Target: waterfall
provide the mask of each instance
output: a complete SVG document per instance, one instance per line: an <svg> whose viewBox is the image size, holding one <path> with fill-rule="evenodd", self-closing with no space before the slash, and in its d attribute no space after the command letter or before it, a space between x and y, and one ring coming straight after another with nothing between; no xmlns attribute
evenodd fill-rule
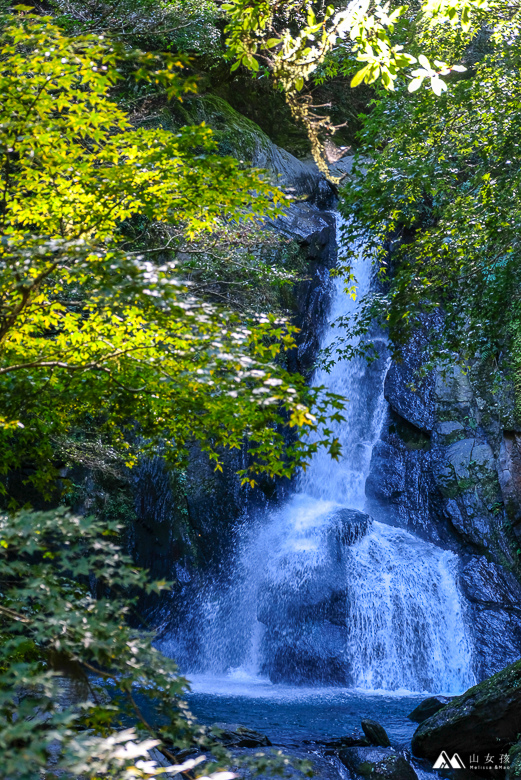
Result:
<svg viewBox="0 0 521 780"><path fill-rule="evenodd" d="M369 365L362 359L336 363L329 373L318 369L312 381L349 398L344 420L331 425L342 446L342 456L335 462L325 452L318 452L298 479L296 491L283 506L264 517L248 518L239 535L232 575L233 585L212 584L201 597L199 620L203 628L202 653L197 670L216 675L235 673L267 677L273 682L332 684L367 690L399 690L459 693L473 683L472 650L466 627L464 607L457 583L457 555L417 538L402 529L374 521L364 512L365 498L364 490L373 447L378 439L386 410L383 388L386 366L385 357ZM360 257L353 267L359 289L356 302L344 292L342 279L335 279L329 320L331 324L341 315L352 314L371 284L371 263ZM321 342L325 348L339 331L328 326Z"/></svg>

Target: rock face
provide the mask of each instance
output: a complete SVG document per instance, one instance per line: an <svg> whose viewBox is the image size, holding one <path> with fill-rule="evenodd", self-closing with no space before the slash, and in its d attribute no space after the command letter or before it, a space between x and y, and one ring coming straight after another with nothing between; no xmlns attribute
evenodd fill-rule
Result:
<svg viewBox="0 0 521 780"><path fill-rule="evenodd" d="M412 739L412 750L414 755L434 761L441 752L445 751L450 755L457 752L468 767L468 756L474 753L506 753L521 731L521 661L517 661L495 675L470 689L461 696L456 697L431 717L420 724Z"/></svg>
<svg viewBox="0 0 521 780"><path fill-rule="evenodd" d="M490 676L500 668L507 666L513 659L518 657L521 646L521 586L515 576L503 567L490 561L484 556L473 556L464 567L462 571L462 588L469 603L472 617L472 627L481 658L480 668L482 676Z"/></svg>
<svg viewBox="0 0 521 780"><path fill-rule="evenodd" d="M392 750L372 747L353 747L340 751L339 757L344 766L358 778L376 777L380 780L418 780L417 774L404 756Z"/></svg>
<svg viewBox="0 0 521 780"><path fill-rule="evenodd" d="M498 461L498 476L506 512L514 528L517 538L521 538L521 433L513 431L505 431L501 443Z"/></svg>
<svg viewBox="0 0 521 780"><path fill-rule="evenodd" d="M364 733L371 745L376 746L389 747L391 743L385 729L377 722L371 719L365 719L361 721L361 723Z"/></svg>
<svg viewBox="0 0 521 780"><path fill-rule="evenodd" d="M467 374L457 366L444 372L432 371L420 382L415 372L422 366L424 346L439 325L433 316L405 347L403 361L392 363L385 382L385 396L389 406L380 441L374 447L366 491L369 511L375 519L394 523L440 546L458 552L461 562L461 587L468 604L467 622L473 635L475 650L475 672L477 679L484 679L519 657L521 652L520 567L517 551L521 534L521 433L517 433L511 391L506 383L499 391L491 389L486 372L478 362Z"/></svg>
<svg viewBox="0 0 521 780"><path fill-rule="evenodd" d="M266 580L258 596L257 618L266 628L262 644L263 672L272 682L340 684L348 685L352 682L351 663L348 647L348 596L346 585L344 551L367 533L372 523L370 516L356 510L339 508L323 523L326 542L323 558L314 566L311 577Z"/></svg>
<svg viewBox="0 0 521 780"><path fill-rule="evenodd" d="M432 696L423 701L407 716L410 720L421 723L432 716L448 703L449 703L451 699L443 696Z"/></svg>

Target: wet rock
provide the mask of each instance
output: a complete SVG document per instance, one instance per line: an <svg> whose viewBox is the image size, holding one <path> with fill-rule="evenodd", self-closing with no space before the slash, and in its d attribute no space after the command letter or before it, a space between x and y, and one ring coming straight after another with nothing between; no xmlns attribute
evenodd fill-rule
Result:
<svg viewBox="0 0 521 780"><path fill-rule="evenodd" d="M467 438L452 443L445 451L443 460L436 473L438 483L442 490L448 497L452 497L458 493L471 488L473 484L484 477L492 475L496 478L495 460L492 448L486 443L480 443L474 438Z"/></svg>
<svg viewBox="0 0 521 780"><path fill-rule="evenodd" d="M307 621L292 629L272 630L266 638L262 651L263 662L262 673L267 675L272 682L300 684L307 683L348 685L352 683L351 664L346 647L345 629L325 621L319 622Z"/></svg>
<svg viewBox="0 0 521 780"><path fill-rule="evenodd" d="M450 544L451 531L446 521L440 522L432 521L438 512L436 503L441 500L432 474L433 452L429 448L411 446L409 441L404 441L401 430L396 429L396 414L391 413L384 424L382 430L384 440L377 442L372 451L370 471L365 488L370 514L376 520L401 526L423 538L438 544Z"/></svg>
<svg viewBox="0 0 521 780"><path fill-rule="evenodd" d="M359 511L345 508L341 508L334 512L327 524L326 531L327 540L330 553L334 559L339 560L342 558L343 547L352 545L364 536L365 536L372 524L372 520L370 516Z"/></svg>
<svg viewBox="0 0 521 780"><path fill-rule="evenodd" d="M521 729L521 661L516 661L505 669L470 689L460 696L456 697L435 714L420 725L413 736L412 749L414 755L434 761L443 750L450 755L457 752L465 763L465 757L473 753L496 752L506 752L505 747L514 744Z"/></svg>
<svg viewBox="0 0 521 780"><path fill-rule="evenodd" d="M344 766L358 778L376 777L380 780L418 780L416 773L405 757L391 749L386 749L371 747L353 747L340 751L339 757Z"/></svg>
<svg viewBox="0 0 521 780"><path fill-rule="evenodd" d="M348 640L349 602L345 572L347 549L369 531L373 521L367 514L339 506L324 515L319 545L324 554L314 565L311 576L301 576L301 572L292 568L296 563L290 556L286 558L286 572L298 571L296 576L275 576L266 580L259 589L257 600L257 619L266 626L261 642L260 655L263 660L262 670L272 682L338 684L347 685L352 682L351 665Z"/></svg>
<svg viewBox="0 0 521 780"><path fill-rule="evenodd" d="M514 576L502 567L490 561L484 556L473 556L463 569L461 583L464 594L470 603L471 621L476 642L480 676L487 677L503 668L521 655L521 586Z"/></svg>
<svg viewBox="0 0 521 780"><path fill-rule="evenodd" d="M314 195L321 184L327 185L327 191L330 200L329 207L331 204L332 188L318 168L314 160L300 160L286 150L272 143L259 129L259 137L252 160L254 166L268 170L274 174L274 182L289 194L299 197Z"/></svg>
<svg viewBox="0 0 521 780"><path fill-rule="evenodd" d="M386 376L384 387L385 398L390 404L393 410L410 423L420 430L428 433L432 431L434 422L433 407L431 401L433 382L431 376L425 380L420 390L414 391L410 389L410 385L417 385L417 378L415 374L420 364L419 356L413 345L402 363L393 362Z"/></svg>
<svg viewBox="0 0 521 780"><path fill-rule="evenodd" d="M473 393L468 374L463 372L459 365L454 365L443 373L437 372L435 379L434 396L437 403L444 411L447 406L452 410L457 406L460 411L467 412L473 400Z"/></svg>
<svg viewBox="0 0 521 780"><path fill-rule="evenodd" d="M208 736L221 743L226 747L235 747L252 748L268 746L272 744L266 735L241 725L236 724L216 723L209 728Z"/></svg>
<svg viewBox="0 0 521 780"><path fill-rule="evenodd" d="M501 443L498 461L498 476L507 515L514 526L517 536L521 538L521 434L513 431L505 431Z"/></svg>
<svg viewBox="0 0 521 780"><path fill-rule="evenodd" d="M440 696L432 696L423 701L407 716L410 720L421 723L433 715L448 703L450 702L451 698Z"/></svg>
<svg viewBox="0 0 521 780"><path fill-rule="evenodd" d="M173 762L164 755L156 748L151 748L148 752L150 760L155 761L157 767L165 768L171 766ZM176 760L180 760L178 755L176 755Z"/></svg>
<svg viewBox="0 0 521 780"><path fill-rule="evenodd" d="M384 728L377 722L371 719L365 719L361 721L362 728L371 745L386 747L390 746L390 740Z"/></svg>
<svg viewBox="0 0 521 780"><path fill-rule="evenodd" d="M272 221L273 226L277 228L277 230L291 238L295 239L301 243L308 243L312 242L327 243L329 227L328 223L324 217L324 213L310 203L294 203L287 209L285 214Z"/></svg>
<svg viewBox="0 0 521 780"><path fill-rule="evenodd" d="M463 426L460 422L452 420L453 421L444 421L436 424L435 429L436 434L441 438L441 443L447 446L465 437L465 431Z"/></svg>
<svg viewBox="0 0 521 780"><path fill-rule="evenodd" d="M368 747L370 744L367 738L357 731L349 735L345 735L337 738L316 743L333 750L340 750L352 747Z"/></svg>

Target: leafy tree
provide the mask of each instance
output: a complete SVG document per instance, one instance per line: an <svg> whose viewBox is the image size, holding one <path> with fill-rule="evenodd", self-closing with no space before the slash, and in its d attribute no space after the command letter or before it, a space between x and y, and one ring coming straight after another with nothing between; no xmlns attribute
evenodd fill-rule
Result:
<svg viewBox="0 0 521 780"><path fill-rule="evenodd" d="M200 55L215 56L215 49L219 48L220 32L217 26L219 9L213 0L120 0L116 3L105 0L52 0L52 5L56 12L56 21L72 33L110 34L111 38L117 38L129 43L138 43L141 47L188 52Z"/></svg>
<svg viewBox="0 0 521 780"><path fill-rule="evenodd" d="M486 357L492 375L511 353L517 366L519 359L519 316L520 258L518 246L519 201L518 188L520 111L519 70L521 49L519 8L506 14L504 6L491 7L483 31L469 38L453 35L429 43L465 60L469 70L464 76L452 80L449 90L439 98L424 90L411 97L402 88L393 95L379 95L367 117L360 138L364 159L345 188L345 212L355 216L348 229L348 243L363 234L369 252L377 253L385 286L368 304L365 316L378 315L389 328L393 344L399 349L428 314L439 312L438 327L432 329L425 370L435 363L453 362L457 354L467 364L479 356Z"/></svg>
<svg viewBox="0 0 521 780"><path fill-rule="evenodd" d="M87 36L69 38L48 20L27 16L6 28L3 41L0 81L3 96L0 138L2 205L0 355L2 474L28 463L35 467L30 480L41 489L56 475L55 442L79 430L91 429L122 450L132 450L138 440L152 446L161 439L172 462L183 460L187 443L197 441L219 467L220 447L240 447L247 435L253 459L250 472L288 475L327 439L287 446L282 428L288 425L316 430L324 422L328 404L340 401L306 388L301 378L289 375L275 358L293 347L292 328L265 315L250 323L192 297L167 253L125 252L124 222L139 216L180 226L186 236L193 238L233 220L254 222L283 204L283 196L258 172L245 169L235 160L216 155L210 129L203 126L183 128L179 133L133 128L107 94L117 78L118 48ZM180 60L166 59L163 66L154 55L140 55L137 76L163 81L170 93L179 95L194 84L179 75Z"/></svg>
<svg viewBox="0 0 521 780"><path fill-rule="evenodd" d="M206 234L225 235L235 225L258 225L265 216L278 214L286 199L259 171L248 170L237 161L217 155L211 132L205 125L169 131L134 129L110 95L124 67L178 99L194 88L194 80L183 74L183 57L140 53L93 35L67 36L50 18L33 16L20 6L21 16L9 18L0 38L0 227L0 470L6 495L13 470L23 468L33 486L46 496L53 493L62 451L74 452L67 442L95 437L131 465L139 453L159 446L171 463L181 463L191 443L197 442L219 469L222 450L249 443L250 463L242 477L254 484L256 474L289 475L323 444L335 455L339 447L325 426L329 412L340 415L341 398L307 386L284 368L284 352L294 347L293 328L269 315L241 317L196 298L170 251L181 242L204 242ZM0 516L0 776L26 778L60 776L149 778L161 773L148 754L157 743L172 763L168 774L201 775L201 758L182 761L182 748L200 751L209 744L180 699L187 686L174 667L152 648L152 636L130 629L127 620L137 589L163 589L166 583L149 584L114 543L115 526L57 511L46 513L25 512ZM138 221L160 223L173 231L167 245L136 250L128 236ZM59 701L65 677L84 689L72 707ZM287 428L314 431L314 440L288 442ZM219 745L210 744L214 768L227 760ZM220 772L214 780L229 780L233 775ZM146 699L155 715L143 714Z"/></svg>
<svg viewBox="0 0 521 780"><path fill-rule="evenodd" d="M183 774L186 779L194 775L212 780L231 780L237 775L221 769L231 757L195 721L182 698L187 689L187 681L179 675L174 663L152 648L153 635L129 628L127 619L135 604L137 589L162 590L167 583L149 583L114 541L118 526L71 515L64 509L51 512L23 512L15 516L0 515L0 746L2 753L0 777L32 780L37 777L106 778L126 780ZM282 774L288 762L281 754L258 755L259 766ZM158 744L161 748L160 760L149 752Z"/></svg>
<svg viewBox="0 0 521 780"><path fill-rule="evenodd" d="M486 5L485 0L425 0L420 6L383 3L378 0L361 0L340 8L322 3L315 6L304 0L280 3L275 0L234 0L223 7L228 11L230 20L227 28L229 48L236 59L232 69L242 65L256 73L264 65L284 92L294 117L304 122L309 132L316 161L327 176L327 169L320 153L320 131L331 128L328 117L316 113L311 96L305 93L299 96L307 79L323 75L324 71L331 75L341 72L354 73L350 86L379 81L385 89L393 91L399 73L408 72L415 63L421 66L413 71L410 89L414 92L425 80L438 96L447 87L442 77L464 67L437 59L431 64L417 44L422 32L436 33L441 24L467 32L480 20L480 13ZM412 46L413 52L403 51L406 45Z"/></svg>

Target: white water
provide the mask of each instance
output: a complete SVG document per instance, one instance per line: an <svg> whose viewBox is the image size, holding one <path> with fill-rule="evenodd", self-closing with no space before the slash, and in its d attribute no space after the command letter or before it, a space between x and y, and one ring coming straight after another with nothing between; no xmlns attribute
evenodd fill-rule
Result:
<svg viewBox="0 0 521 780"><path fill-rule="evenodd" d="M372 449L379 437L386 410L383 389L385 365L356 361L336 363L329 374L319 369L313 381L349 398L345 420L331 426L342 445L342 457L335 463L326 452L317 452L306 472L301 475L296 492L281 509L244 527L237 550L233 586L224 590L217 586L204 595L202 607L204 659L201 665L206 675L228 675L230 684L245 683L254 691L253 681L267 675L279 682L339 684L366 691L423 691L460 693L473 683L471 647L466 628L464 610L457 584L457 556L416 538L404 530L374 522L365 536L350 546L332 546L336 510L344 508L363 510ZM336 280L331 307L330 322L353 311L357 303L345 294L341 280ZM360 261L354 270L358 283L358 301L370 288L371 263ZM321 344L326 347L338 331L328 327Z"/></svg>

